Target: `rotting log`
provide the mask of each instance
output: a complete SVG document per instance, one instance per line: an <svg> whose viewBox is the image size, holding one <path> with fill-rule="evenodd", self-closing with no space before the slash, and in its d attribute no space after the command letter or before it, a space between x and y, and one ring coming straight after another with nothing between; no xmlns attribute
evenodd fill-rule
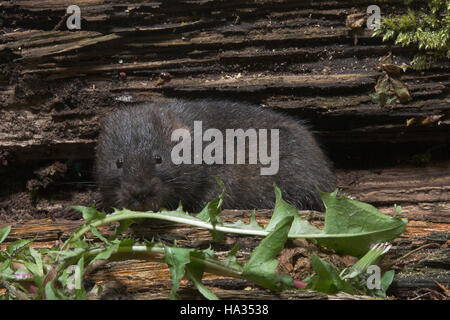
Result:
<svg viewBox="0 0 450 320"><path fill-rule="evenodd" d="M450 162L436 164L433 168L394 168L375 170L358 170L338 172L341 187L344 193L354 196L358 199L375 204L384 214L395 215L394 203L402 205L402 215L409 220L408 227L401 237L393 241L393 248L382 260L382 267L397 270L390 294L397 298L414 298L425 290L440 291L435 281L445 286L450 285L450 260L449 247L450 223L448 189L450 182ZM89 277L93 281L106 284L113 283L127 298L142 299L167 298L170 290L170 270L162 263L133 260L108 263ZM247 261L250 253L258 244L258 238L233 235L227 235L222 243L212 243L212 238L208 230L172 223L155 221L144 226L133 227L134 236L159 239L167 243L172 243L175 239L180 246L204 249L211 244L219 257L223 258L237 241L240 245L239 261ZM287 292L280 294L274 294L257 287L246 281L208 274L205 278L205 283L223 299L268 299L272 298L293 299L338 299L343 297L327 296L309 292ZM18 239L37 237L34 246L45 247L54 245L56 241L67 238L82 222L62 219L42 219L15 222L11 233L3 247ZM221 214L225 223L241 220L247 223L251 212L235 210L226 210ZM300 211L303 217L319 227L323 226L323 213L311 211ZM183 282L182 293L185 298L199 298L188 282ZM272 210L260 210L255 213L258 221L263 224L268 223ZM111 233L115 226L106 226L99 229L106 234ZM295 241L290 247L301 246L305 243ZM42 206L49 202L43 201Z"/></svg>
<svg viewBox="0 0 450 320"><path fill-rule="evenodd" d="M108 112L132 102L181 98L224 98L254 103L262 107L273 108L307 120L338 169L339 183L344 192L377 206L383 212L393 214L393 203L400 204L410 222L406 233L394 243L394 248L385 259L394 261L412 250L425 247L393 265L398 271L391 293L400 298L419 296L418 289L438 290L434 281L448 285L449 185L449 144L450 130L449 63L441 63L424 72L407 71L402 77L412 96L412 102L385 107L373 104L369 96L379 75L372 65L391 51L397 64L408 62L414 52L412 48L400 48L371 37L368 31L361 32L356 46L352 34L345 26L346 17L351 13L364 12L373 1L301 1L294 0L166 1L143 3L85 0L81 2L82 30L72 31L65 30L66 0L1 1L0 9L0 224L15 223L12 237L33 237L38 231L37 246L48 246L82 222L63 220L70 217L80 218L65 208L75 204L91 205L98 197L92 181L92 160L101 117ZM153 263L135 262L130 265L116 262L94 274L93 279L100 281L114 278L125 284L126 291L136 298L166 298L170 287L168 271ZM222 298L271 298L272 294L239 281L210 277L208 283ZM163 240L201 247L209 245L209 232L179 226L167 233L167 226L161 225L145 231L158 233ZM68 164L67 177L52 183L44 193L35 194L26 185L37 176L35 171L56 161ZM383 14L405 10L402 0L379 3ZM239 240L248 251L256 245L256 240L246 237ZM158 80L161 72L170 73L170 81L162 83ZM187 297L195 296L185 282L183 289ZM231 219L241 217L244 212L227 212ZM262 221L267 221L269 211L258 211ZM325 298L321 295L306 293L302 298ZM311 219L320 223L320 215L311 213ZM408 125L408 119L419 119L418 124ZM278 298L301 297L287 293ZM219 249L224 252L230 249L229 244ZM419 121L435 117L438 121Z"/></svg>
<svg viewBox="0 0 450 320"><path fill-rule="evenodd" d="M414 298L416 290L423 289L439 290L434 280L447 287L450 283L450 266L448 242L449 232L449 221L442 223L429 222L425 224L408 215L411 223L402 237L394 241L392 250L384 258L383 263L390 268L396 269L396 276L390 293L397 298ZM134 260L109 262L87 278L95 282L107 285L111 282L118 283L122 287L121 291L127 298L140 299L151 299L168 298L171 284L169 268L162 263ZM308 292L299 292L291 291L275 294L257 287L246 281L208 274L204 278L205 284L213 290L220 298L229 299L312 299L339 298ZM33 247L45 247L52 246L57 241L65 238L82 222L78 221L41 219L43 220L31 220L15 224L7 241L2 247L15 240L20 239L37 237ZM179 245L205 249L212 241L210 234L204 230L181 225L155 224L140 230L148 236L154 235L170 244L175 238ZM248 260L250 251L259 243L257 238L233 236L226 236L224 243L212 244L218 256L224 258L237 240L240 244L241 250L238 256L239 261ZM248 220L250 212L234 211L225 211L222 215L226 221ZM187 281L183 281L181 293L184 298L199 298ZM308 212L301 212L311 221L320 223L320 213ZM270 211L259 211L256 218L262 222L269 220ZM406 253L419 248L419 250L413 254L401 259ZM103 232L107 233L113 231L109 228L102 228ZM440 238L436 236L438 230L441 234ZM237 292L245 289L245 294ZM139 235L139 230L135 231Z"/></svg>
<svg viewBox="0 0 450 320"><path fill-rule="evenodd" d="M13 161L32 162L43 159L91 159L101 115L128 102L186 97L191 98L214 97L242 100L283 110L308 120L317 134L329 148L335 160L344 163L343 158L349 154L355 158L376 148L390 148L398 151L403 144L407 154L423 152L436 145L435 155L446 154L449 136L449 65L443 64L423 73L408 71L402 78L408 84L413 100L408 105L397 104L389 108L383 108L371 102L368 93L372 90L379 74L371 65L392 50L397 64L408 61L413 51L381 43L379 39L370 38L368 30L361 35L357 47L344 24L347 14L364 11L371 1L319 1L303 3L296 1L186 1L134 4L84 0L80 5L82 14L82 29L78 31L55 30L65 15L66 1L6 1L1 4L0 25L4 26L0 39L1 72L0 89L1 118L6 120L0 126L0 146ZM439 121L427 125L407 126L408 118L442 116ZM401 1L391 1L389 6L380 4L386 14L401 9ZM162 72L171 73L171 82L158 85L158 75ZM356 155L354 150L365 149ZM368 157L378 154L375 150Z"/></svg>

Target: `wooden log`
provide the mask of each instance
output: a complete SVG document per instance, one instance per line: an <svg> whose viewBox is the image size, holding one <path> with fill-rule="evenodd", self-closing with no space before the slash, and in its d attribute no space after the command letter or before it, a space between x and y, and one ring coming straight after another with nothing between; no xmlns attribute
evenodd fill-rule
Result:
<svg viewBox="0 0 450 320"><path fill-rule="evenodd" d="M396 276L390 293L398 298L413 298L423 293L422 289L439 290L435 282L448 286L450 277L449 243L450 227L448 188L450 184L450 163L446 162L430 167L422 168L406 167L369 170L340 171L338 175L343 192L363 201L373 203L385 214L394 215L393 203L402 205L402 213L409 221L408 227L399 239L393 240L393 247L383 260L382 265L387 269L395 268ZM168 267L160 263L133 260L125 262L111 262L92 275L91 280L100 283L106 283L114 280L121 284L127 297L139 299L167 298L170 290L170 279ZM212 244L219 257L225 257L237 240L240 244L239 261L247 261L250 253L258 244L258 238L227 235L222 243L214 244L208 231L193 227L165 222L156 222L133 228L134 236L160 239L168 243L175 241L181 246L203 249ZM7 244L18 239L37 237L34 245L38 247L46 247L54 245L57 240L67 238L83 221L39 219L13 223L12 233L0 249L4 249ZM286 292L279 295L273 295L242 280L230 279L215 275L209 275L205 278L208 286L222 298L239 299L281 298L298 299L312 298L317 299L339 297L327 297L311 293ZM251 212L235 210L226 210L221 214L225 223L241 220L247 223ZM306 219L319 227L323 225L323 213L310 211L299 212ZM259 222L265 224L270 220L271 210L260 210L255 213ZM183 282L184 297L199 298L187 282ZM40 209L55 213L62 204L45 207L49 202L43 199ZM106 234L110 234L115 226L105 226L100 230ZM303 247L304 243L295 242L291 247ZM237 290L247 289L245 293L237 294ZM7 224L0 222L0 228Z"/></svg>
<svg viewBox="0 0 450 320"><path fill-rule="evenodd" d="M431 242L433 246L409 256L408 259L398 261L393 267L401 270L397 272L392 291L399 298L414 297L414 290L427 288L437 289L434 281L438 281L445 286L449 284L449 272L450 262L448 258L448 248L441 247L448 243L449 228L447 223L443 228L444 233L441 240L424 241L422 235L430 235L430 231L436 231L436 226L432 222L417 227L412 219L405 233L400 239L393 242L394 247L385 259L389 262L400 258L405 253ZM111 262L96 271L89 279L100 284L104 284L113 281L120 283L128 298L142 299L167 298L171 286L169 270L166 265L159 263L134 260ZM308 292L286 292L279 294L274 294L256 287L249 282L208 274L204 279L206 284L222 298L229 299L260 299L264 298L301 299L309 298L320 299L327 298L320 294ZM9 238L2 246L2 250L9 243L15 240L37 237L33 247L46 247L54 245L57 240L66 238L81 222L59 220L54 221L48 220L34 220L15 224ZM145 234L149 236L153 234L169 242L176 239L180 246L203 248L208 246L212 239L207 231L180 225L173 226L168 230L167 224L158 226L145 226ZM223 244L213 245L219 257L226 255L236 241L240 243L242 252L238 255L239 261L244 261L249 258L249 253L258 242L255 238L230 236L226 238ZM233 220L237 218L244 220L249 217L250 212L236 212L223 212L223 217ZM187 281L183 281L184 298L199 297L191 290L187 290L190 286ZM258 220L267 222L268 216L258 211ZM107 233L112 231L105 226L102 231ZM237 294L237 290L245 290L245 294ZM432 270L428 270L430 266L434 266Z"/></svg>
<svg viewBox="0 0 450 320"><path fill-rule="evenodd" d="M345 23L346 16L353 11L365 9L368 2L326 1L304 4L293 1L234 1L225 3L220 1L178 2L176 7L170 2L146 4L115 4L92 1L81 2L83 22L82 31L51 30L64 17L66 2L53 0L43 3L34 1L2 2L2 22L6 32L0 36L1 75L0 80L1 118L8 120L0 125L0 147L18 159L31 162L40 159L91 159L100 117L105 113L127 102L189 97L222 97L247 101L267 107L282 109L309 120L325 144L334 147L333 152L346 149L336 157L339 161L350 150L369 144L380 149L386 140L398 145L420 142L422 152L435 145L447 146L449 134L448 110L449 106L448 65L443 64L425 73L408 72L403 78L409 87L414 101L405 105L397 104L388 111L371 102L368 94L373 88L378 74L371 66L382 56L393 50L398 63L406 62L412 50L393 47L369 37L369 32L363 33L358 46L354 46ZM441 115L440 120L429 125L407 126L408 119ZM170 72L173 80L163 85L157 85L158 73ZM395 10L396 1L382 10ZM188 8L189 16L180 8ZM35 30L29 28L31 20Z"/></svg>
<svg viewBox="0 0 450 320"><path fill-rule="evenodd" d="M448 243L450 203L448 197L450 181L449 171L449 64L442 63L427 71L419 72L408 70L402 77L412 96L412 102L384 107L374 104L369 96L380 74L372 66L391 51L396 64L407 63L415 52L410 48L400 48L372 37L367 30L358 35L358 44L354 46L354 34L345 25L346 18L350 13L365 12L371 1L324 1L302 2L290 0L175 1L138 3L86 0L77 3L81 8L82 30L68 31L65 27L67 2L59 0L0 2L0 175L0 225L15 223L10 240L38 235L36 245L46 247L61 237L66 237L80 222L59 219L71 217L66 207L75 204L91 205L98 197L92 181L92 162L101 117L106 113L130 103L150 100L159 101L181 98L223 98L249 102L306 119L338 168L339 183L344 192L377 206L383 212L392 214L394 203L402 206L404 214L410 221L405 234L394 242L394 247L385 260L399 270L390 293L399 298L414 298L425 294L422 289L439 290L434 281L448 285ZM105 282L114 277L125 284L125 292L136 298L166 298L170 284L167 271L159 264L135 261L130 264L114 262L92 276L95 281ZM278 296L243 282L208 275L208 284L222 298L336 298L310 293L284 293ZM148 234L164 234L164 240L200 248L208 245L211 240L208 232L179 226L167 232L167 224L143 230ZM66 177L53 179L47 189L36 192L26 186L37 177L36 170L51 165L59 160L68 166ZM230 237L220 249L224 254L237 239L244 250L241 257L244 261L257 243L255 239ZM405 10L403 0L396 0L380 5L383 14ZM247 212L226 212L230 220L247 217ZM182 293L187 297L199 297L185 282ZM160 72L170 73L171 81L158 83ZM308 217L320 226L320 215L308 212ZM259 211L260 220L267 221L271 211ZM411 256L400 259L409 252L417 249Z"/></svg>

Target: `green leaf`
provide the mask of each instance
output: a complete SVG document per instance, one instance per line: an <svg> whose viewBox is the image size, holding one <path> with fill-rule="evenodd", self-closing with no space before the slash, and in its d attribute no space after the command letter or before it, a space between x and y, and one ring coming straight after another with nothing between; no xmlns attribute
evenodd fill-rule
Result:
<svg viewBox="0 0 450 320"><path fill-rule="evenodd" d="M318 235L317 240L319 244L330 248L341 253L349 254L355 256L361 256L367 252L371 243L386 241L390 241L400 235L404 230L407 224L407 220L388 216L381 213L372 205L357 201L344 196L339 197L335 194L320 192L326 208L325 224L322 235Z"/></svg>
<svg viewBox="0 0 450 320"><path fill-rule="evenodd" d="M263 227L259 225L259 224L256 220L256 214L254 210L251 215L249 224L246 224L240 220L239 220L232 224L227 224L226 227L228 227L245 230L245 229L250 230L259 230L263 231L264 229Z"/></svg>
<svg viewBox="0 0 450 320"><path fill-rule="evenodd" d="M7 226L1 229L0 230L0 243L2 243L7 237L11 230L11 226Z"/></svg>
<svg viewBox="0 0 450 320"><path fill-rule="evenodd" d="M43 277L44 273L43 266L42 258L40 253L31 247L29 247L30 253L31 255L34 259L36 264L36 268L37 274L39 277Z"/></svg>
<svg viewBox="0 0 450 320"><path fill-rule="evenodd" d="M223 241L223 232L218 231L215 229L216 225L222 225L222 223L219 214L221 213L223 200L226 191L225 187L223 183L220 179L216 179L218 184L222 187L222 192L218 199L214 199L207 204L196 217L197 218L203 221L211 223L213 227L212 233L214 241L219 242Z"/></svg>
<svg viewBox="0 0 450 320"><path fill-rule="evenodd" d="M412 99L411 98L411 97L407 87L406 86L403 82L397 79L393 78L390 79L390 80L393 86L395 92L401 103L405 103Z"/></svg>
<svg viewBox="0 0 450 320"><path fill-rule="evenodd" d="M65 268L62 273L62 274L58 279L58 280L61 284L64 289L67 285L67 281L70 274L69 270L70 270L69 268Z"/></svg>
<svg viewBox="0 0 450 320"><path fill-rule="evenodd" d="M110 244L109 240L108 240L104 237L103 237L97 228L91 225L90 227L90 231L98 238L103 242L106 244Z"/></svg>
<svg viewBox="0 0 450 320"><path fill-rule="evenodd" d="M275 185L276 201L274 213L265 230L258 225L253 212L248 225L239 221L230 225L219 225L220 200L209 204L200 216L202 219L189 215L180 207L175 211L162 210L161 212L136 212L125 209L121 210L115 210L113 214L107 216L100 221L95 222L95 226L108 222L147 218L163 220L186 224L211 230L215 236L216 240L225 232L250 235L267 236L277 223L286 217L292 217L293 221L288 234L288 238L303 238L317 240L319 244L324 245L338 252L357 256L361 256L368 251L370 242L390 241L401 233L406 226L407 220L390 217L382 214L372 206L343 197L338 198L335 194L320 193L327 208L324 230L320 230L301 218L296 209L282 199L280 190ZM77 229L75 237L71 240L66 241L64 248L69 244L73 246L76 239L80 238L84 233L90 230L90 225L86 225ZM215 225L210 221L215 219Z"/></svg>
<svg viewBox="0 0 450 320"><path fill-rule="evenodd" d="M343 279L347 279L354 278L366 272L369 266L376 264L380 257L389 251L392 246L388 243L379 243L375 245L360 259L350 268L346 270L345 275L341 275Z"/></svg>
<svg viewBox="0 0 450 320"><path fill-rule="evenodd" d="M401 215L402 213L402 207L398 205L394 204L394 208L397 215Z"/></svg>
<svg viewBox="0 0 450 320"><path fill-rule="evenodd" d="M11 261L11 259L6 259L5 262L4 260L0 266L0 277L4 271L5 273L5 269L6 271L10 265Z"/></svg>
<svg viewBox="0 0 450 320"><path fill-rule="evenodd" d="M82 255L77 264L77 268L75 270L75 277L74 281L75 283L75 299L80 300L85 300L86 298L86 292L83 284L84 264L84 258Z"/></svg>
<svg viewBox="0 0 450 320"><path fill-rule="evenodd" d="M255 211L253 211L250 220L250 224L245 224L240 220L233 224L227 224L226 227L230 227L245 230L264 230L269 232L273 230L277 223L286 217L294 217L293 223L289 232L290 235L295 235L298 237L302 237L302 234L307 234L309 235L317 233L321 233L321 230L313 226L307 221L301 218L296 208L291 205L282 199L281 190L274 184L275 193L276 197L276 201L274 211L270 221L267 225L265 229L260 226L257 222L255 216Z"/></svg>
<svg viewBox="0 0 450 320"><path fill-rule="evenodd" d="M315 274L307 280L308 284L306 288L330 294L334 294L341 291L346 292L352 294L357 294L357 290L351 286L351 285L340 278L339 273L335 266L327 262L320 259L317 255L313 254L311 260L311 265L315 273Z"/></svg>
<svg viewBox="0 0 450 320"><path fill-rule="evenodd" d="M170 269L171 274L172 286L170 297L172 299L180 299L177 293L180 285L180 281L184 275L186 266L190 261L190 254L193 249L187 249L174 247L164 246L165 253L164 258Z"/></svg>
<svg viewBox="0 0 450 320"><path fill-rule="evenodd" d="M238 252L239 248L239 243L237 242L233 247L231 251L229 252L225 261L224 260L224 265L227 267L232 268L236 270L242 271L243 269L243 267L237 262L236 257L236 253Z"/></svg>
<svg viewBox="0 0 450 320"><path fill-rule="evenodd" d="M390 270L386 272L385 272L382 277L381 280L381 288L384 293L386 293L394 278L395 272L394 270Z"/></svg>
<svg viewBox="0 0 450 320"><path fill-rule="evenodd" d="M381 278L381 289L377 290L372 294L374 295L382 298L386 298L386 293L393 280L395 274L395 270L391 270L384 273Z"/></svg>
<svg viewBox="0 0 450 320"><path fill-rule="evenodd" d="M34 258L35 262L35 263L25 260L23 263L27 269L27 270L33 274L33 280L34 282L37 286L39 291L37 292L41 295L43 290L44 276L44 272L43 268L42 259L40 253L31 247L29 247L30 255Z"/></svg>
<svg viewBox="0 0 450 320"><path fill-rule="evenodd" d="M198 263L191 262L186 265L185 275L186 279L192 281L195 286L204 297L210 300L218 300L218 298L215 294L205 287L201 280L203 275L204 270L204 266ZM205 254L201 252L197 251L191 251L191 257L196 257L201 259L205 259Z"/></svg>
<svg viewBox="0 0 450 320"><path fill-rule="evenodd" d="M103 212L100 212L96 210L94 206L90 207L80 206L70 206L70 208L78 211L82 213L83 219L85 220L87 224L94 220L101 219L102 219L107 215Z"/></svg>
<svg viewBox="0 0 450 320"><path fill-rule="evenodd" d="M126 231L131 225L135 223L135 220L131 219L126 219L128 220L123 220L119 221L119 226L117 226L115 230L113 235L110 238L110 240L116 239L119 235Z"/></svg>
<svg viewBox="0 0 450 320"><path fill-rule="evenodd" d="M125 239L120 240L118 250L122 249L120 248L132 247L134 243L132 238L127 238ZM149 242L148 246L152 246L156 244L155 243L151 243Z"/></svg>
<svg viewBox="0 0 450 320"><path fill-rule="evenodd" d="M7 253L11 255L16 254L22 249L26 247L26 246L34 241L34 239L32 240L22 239L17 241L16 241L11 244L7 246Z"/></svg>
<svg viewBox="0 0 450 320"><path fill-rule="evenodd" d="M288 233L291 227L294 217L290 216L286 216L280 220L272 232L262 240L259 246L253 251L249 260L243 269L243 275L245 278L271 290L280 290L293 287L293 279L287 276L275 274L275 271L278 264L276 257L282 250L287 239Z"/></svg>
<svg viewBox="0 0 450 320"><path fill-rule="evenodd" d="M270 232L275 229L279 222L288 217L294 217L299 215L297 209L282 199L281 191L275 183L274 185L275 193L276 197L276 201L274 211L270 221L269 222L266 227L265 230Z"/></svg>
<svg viewBox="0 0 450 320"><path fill-rule="evenodd" d="M45 287L45 296L47 300L68 300L68 297L64 296L62 293L55 289L53 285L53 281L51 281L47 283Z"/></svg>
<svg viewBox="0 0 450 320"><path fill-rule="evenodd" d="M109 259L112 254L118 251L120 245L119 241L118 243L112 244L111 244L104 249L106 250L101 251L98 255L94 256L96 257L90 261L89 265L92 265L95 261L100 260L105 260Z"/></svg>
<svg viewBox="0 0 450 320"><path fill-rule="evenodd" d="M23 263L28 271L32 273L31 274L35 275L35 276L39 274L38 268L37 267L35 263L28 261L23 261Z"/></svg>
<svg viewBox="0 0 450 320"><path fill-rule="evenodd" d="M49 254L56 256L57 260L57 261L62 262L65 260L75 258L81 255L86 252L87 249L78 247L77 247L70 250L62 250L56 251L58 250L50 251L49 250Z"/></svg>

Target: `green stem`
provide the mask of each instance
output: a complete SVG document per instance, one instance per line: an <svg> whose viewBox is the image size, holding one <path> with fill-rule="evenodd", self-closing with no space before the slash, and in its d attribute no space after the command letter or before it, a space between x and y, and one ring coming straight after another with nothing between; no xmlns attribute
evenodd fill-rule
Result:
<svg viewBox="0 0 450 320"><path fill-rule="evenodd" d="M221 226L214 226L211 224L203 221L190 218L176 217L164 214L149 212L140 212L128 211L124 213L109 215L104 218L85 225L79 230L73 234L71 238L65 243L62 249L66 249L70 243L79 239L84 234L89 231L91 226L97 227L101 225L123 220L134 219L150 218L167 221L176 222L199 227L207 229L240 234L262 236L262 237L266 236L270 233L266 231L257 230L239 229Z"/></svg>
<svg viewBox="0 0 450 320"><path fill-rule="evenodd" d="M150 246L140 245L142 246L120 247L117 252L116 252L111 255L110 261L123 261L131 259L160 262L165 263L164 258L155 256L154 254L165 254L164 248L157 246ZM218 261L208 258L203 259L196 257L191 257L191 261L202 265L205 267L205 271L216 274L236 278L244 279L241 271L225 266ZM89 261L89 259L94 257L104 250L104 248L98 248L87 251L84 255L85 261Z"/></svg>
<svg viewBox="0 0 450 320"><path fill-rule="evenodd" d="M62 247L63 250L69 246L71 242L78 240L83 235L90 230L91 226L97 227L106 224L123 220L148 218L175 222L198 227L210 230L237 234L258 236L263 237L267 236L271 232L263 230L242 229L217 225L212 226L212 224L193 217L187 217L173 216L169 214L149 212L138 212L126 210L126 212L118 213L109 215L102 219L96 220L83 226L70 237ZM293 239L299 238L310 239L316 239L338 237L342 238L346 237L350 238L362 235L367 235L371 233L378 233L385 230L373 230L375 231L369 232L342 234L325 234L321 233L303 234L288 234L288 238Z"/></svg>

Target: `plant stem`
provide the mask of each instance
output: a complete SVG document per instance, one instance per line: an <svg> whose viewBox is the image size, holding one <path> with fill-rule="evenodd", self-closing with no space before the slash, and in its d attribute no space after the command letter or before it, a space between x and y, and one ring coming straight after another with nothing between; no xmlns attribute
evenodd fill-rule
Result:
<svg viewBox="0 0 450 320"><path fill-rule="evenodd" d="M221 226L214 226L211 224L195 218L190 218L176 217L164 214L149 212L136 212L127 210L127 212L123 213L109 215L102 219L96 220L91 223L87 224L77 231L72 236L64 245L62 249L66 249L70 242L76 241L84 234L89 231L91 226L97 227L101 225L123 220L134 219L151 218L161 220L176 222L199 227L207 229L240 234L262 236L262 237L267 236L270 232L259 230L240 229Z"/></svg>
<svg viewBox="0 0 450 320"><path fill-rule="evenodd" d="M120 247L118 251L112 254L109 260L112 261L118 261L134 259L166 263L163 257L157 255L165 254L164 248L155 245L151 246L140 245L142 246ZM201 264L205 267L205 271L220 275L243 279L242 272L233 268L225 266L218 261L207 258L203 259L196 257L191 257L191 261ZM97 249L90 250L84 254L86 260L95 256L105 249Z"/></svg>
<svg viewBox="0 0 450 320"><path fill-rule="evenodd" d="M242 229L231 227L216 225L203 221L194 217L188 217L188 218L177 216L173 216L169 214L149 212L138 212L127 210L123 210L126 212L111 214L102 219L95 220L83 226L69 238L63 246L62 249L66 249L70 243L79 239L83 235L90 230L91 226L96 227L106 224L123 220L148 218L168 221L175 222L211 230L236 234L249 235L264 237L268 235L271 232L264 230ZM329 238L334 236L343 237L354 237L359 235L368 234L368 232L363 233L345 234L323 234L319 233L305 234L289 234L287 238L297 238L312 239ZM374 231L379 232L380 230Z"/></svg>

